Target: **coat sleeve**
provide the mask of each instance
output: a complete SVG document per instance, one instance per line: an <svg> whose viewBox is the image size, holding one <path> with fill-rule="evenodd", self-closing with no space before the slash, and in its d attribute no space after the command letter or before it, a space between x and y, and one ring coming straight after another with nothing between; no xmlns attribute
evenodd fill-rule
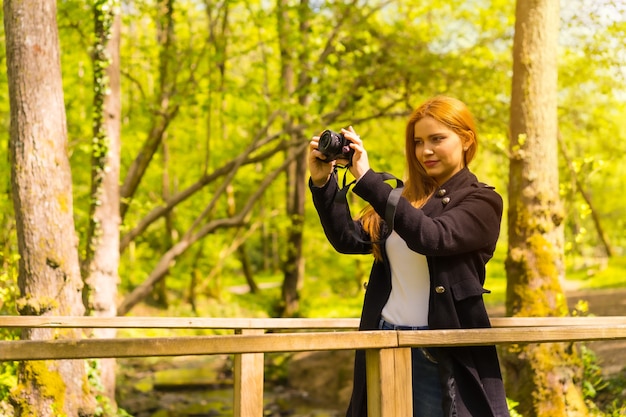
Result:
<svg viewBox="0 0 626 417"><path fill-rule="evenodd" d="M370 244L364 243L358 240L368 241L369 237L362 227L361 222L352 218L347 203L334 200L339 190L336 176L334 174L327 183L322 187L315 187L309 179L309 185L313 198L313 202L321 222L323 229L328 240L337 252L347 254L364 254L371 253L372 248Z"/></svg>
<svg viewBox="0 0 626 417"><path fill-rule="evenodd" d="M499 235L503 205L501 196L491 188L476 182L469 186L464 187L448 194L447 204L443 204L443 200L433 197L427 204L431 209L428 216L423 209L416 208L403 197L399 201L394 218L394 229L406 242L410 249L427 256L451 256L474 251L495 245ZM379 215L384 216L388 197L392 187L372 171L368 171L359 181L352 191L371 204ZM432 204L441 206L433 208Z"/></svg>

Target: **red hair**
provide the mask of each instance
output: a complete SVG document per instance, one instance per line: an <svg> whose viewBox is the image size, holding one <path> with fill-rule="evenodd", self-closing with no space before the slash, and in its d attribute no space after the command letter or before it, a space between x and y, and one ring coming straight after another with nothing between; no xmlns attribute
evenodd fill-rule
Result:
<svg viewBox="0 0 626 417"><path fill-rule="evenodd" d="M465 166L473 160L478 146L478 137L474 118L465 104L460 100L446 96L436 96L426 101L413 111L407 122L405 140L405 153L407 168L407 177L402 195L416 207L421 207L436 189L438 185L425 171L419 162L415 153L414 128L416 123L426 117L431 117L458 135L467 148L464 153ZM380 236L381 217L369 206L364 209L361 219L364 228L369 234L372 241L378 240ZM373 253L377 261L382 259L380 247L374 244Z"/></svg>

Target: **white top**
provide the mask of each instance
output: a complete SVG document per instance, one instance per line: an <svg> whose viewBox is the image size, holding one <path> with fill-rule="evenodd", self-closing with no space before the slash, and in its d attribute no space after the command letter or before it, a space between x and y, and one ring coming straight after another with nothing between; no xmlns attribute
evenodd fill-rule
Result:
<svg viewBox="0 0 626 417"><path fill-rule="evenodd" d="M394 230L387 239L385 243L386 252L390 263L392 288L390 296L382 311L382 316L385 321L398 325L415 326L428 326L428 318L430 287L429 271L427 261L425 256L409 249L406 243Z"/></svg>

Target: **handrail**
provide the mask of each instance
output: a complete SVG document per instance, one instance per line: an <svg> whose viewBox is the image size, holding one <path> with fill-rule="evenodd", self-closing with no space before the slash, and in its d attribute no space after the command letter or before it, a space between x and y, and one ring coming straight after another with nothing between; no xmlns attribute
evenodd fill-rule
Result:
<svg viewBox="0 0 626 417"><path fill-rule="evenodd" d="M263 329L267 330L286 329L358 329L359 319L357 318L268 318L195 318L173 317L136 317L128 316L114 317L68 316L0 316L0 328L141 328L199 329Z"/></svg>
<svg viewBox="0 0 626 417"><path fill-rule="evenodd" d="M342 329L353 330L358 328L359 318L194 318L172 317L134 317L130 316L114 317L68 316L0 316L0 328L119 328L188 329L231 329L235 330L244 329L284 330L297 329L303 330L328 329ZM499 317L491 318L492 327L574 326L581 325L611 325L626 324L626 316L593 316L591 317Z"/></svg>
<svg viewBox="0 0 626 417"><path fill-rule="evenodd" d="M93 358L125 358L134 357L202 355L309 351L398 348L398 339L396 332L378 331L365 332L349 331L348 332L278 333L255 335L187 336L136 338L123 338L64 340L26 340L0 341L0 361L17 360L80 359Z"/></svg>
<svg viewBox="0 0 626 417"><path fill-rule="evenodd" d="M626 324L611 325L545 326L529 327L508 327L477 329L394 331L356 331L300 333L278 333L254 335L186 336L135 338L28 340L0 341L0 361L103 358L229 354L339 350L397 348L402 347L426 347L471 346L500 344L611 340L626 339Z"/></svg>
<svg viewBox="0 0 626 417"><path fill-rule="evenodd" d="M366 354L369 417L392 417L412 415L410 360L410 347L468 346L521 343L565 342L626 339L626 317L492 318L493 328L402 331L355 331L359 319L287 319L229 318L93 317L0 316L0 328L111 328L234 329L237 335L208 336L134 337L99 339L18 340L0 341L0 361L103 358L235 354L234 379L234 417L261 417L263 413L263 356L265 352L284 352L363 349ZM281 330L320 330L335 329L340 331L289 332L265 333L266 329Z"/></svg>

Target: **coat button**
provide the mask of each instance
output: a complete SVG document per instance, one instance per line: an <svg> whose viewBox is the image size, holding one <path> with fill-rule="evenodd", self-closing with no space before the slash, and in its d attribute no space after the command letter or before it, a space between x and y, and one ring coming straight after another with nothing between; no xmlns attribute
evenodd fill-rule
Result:
<svg viewBox="0 0 626 417"><path fill-rule="evenodd" d="M444 197L442 200L442 204L445 205L449 203L450 201L450 197Z"/></svg>
<svg viewBox="0 0 626 417"><path fill-rule="evenodd" d="M441 197L445 196L447 192L445 189L439 189L437 193L438 196Z"/></svg>
<svg viewBox="0 0 626 417"><path fill-rule="evenodd" d="M445 293L446 290L445 289L443 286L438 286L436 287L435 288L435 292L439 294L441 294Z"/></svg>

